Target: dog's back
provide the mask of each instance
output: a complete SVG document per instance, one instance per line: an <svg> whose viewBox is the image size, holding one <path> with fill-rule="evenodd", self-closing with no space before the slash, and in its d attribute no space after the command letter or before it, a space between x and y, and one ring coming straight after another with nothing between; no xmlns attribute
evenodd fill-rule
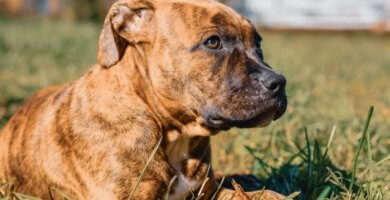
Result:
<svg viewBox="0 0 390 200"><path fill-rule="evenodd" d="M55 156L44 148L50 148L48 140L50 138L41 137L42 134L47 134L47 127L43 124L48 124L55 120L54 115L48 113L56 112L55 108L56 108L55 104L59 104L58 99L61 92L65 88L62 86L54 86L39 91L23 104L4 127L0 134L0 183L8 183L17 186L22 186L21 189L25 188L26 192L31 193L31 191L46 190L48 188L36 188L40 185L35 184L42 178L41 174L42 166L49 162L48 158ZM42 143L46 143L48 145L42 145ZM45 158L41 157L46 154Z"/></svg>

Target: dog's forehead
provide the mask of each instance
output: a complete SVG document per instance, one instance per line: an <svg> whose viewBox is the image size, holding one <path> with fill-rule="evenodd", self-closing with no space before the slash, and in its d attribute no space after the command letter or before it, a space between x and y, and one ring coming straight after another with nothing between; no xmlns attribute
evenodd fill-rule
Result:
<svg viewBox="0 0 390 200"><path fill-rule="evenodd" d="M247 21L246 19L229 7L215 1L203 0L182 0L178 1L174 1L168 2L171 12L179 15L180 16L190 20L196 21L201 20L198 22L208 22L207 19L211 19L211 22L217 25L223 25L240 26Z"/></svg>
<svg viewBox="0 0 390 200"><path fill-rule="evenodd" d="M163 17L159 19L170 25L165 27L170 27L172 31L176 30L179 34L175 35L191 34L194 36L212 27L222 29L231 34L236 35L244 33L251 32L253 28L249 21L229 7L214 1L206 0L165 0L167 1L162 1L157 4L157 11L162 12ZM188 37L186 38L190 39L192 38Z"/></svg>

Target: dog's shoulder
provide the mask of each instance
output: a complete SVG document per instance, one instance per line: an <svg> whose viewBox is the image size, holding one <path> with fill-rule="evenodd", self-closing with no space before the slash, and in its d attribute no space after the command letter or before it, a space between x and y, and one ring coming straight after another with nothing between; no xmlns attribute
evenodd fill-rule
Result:
<svg viewBox="0 0 390 200"><path fill-rule="evenodd" d="M45 88L40 90L34 94L23 103L17 110L6 125L2 131L6 133L9 128L12 133L14 131L15 127L19 127L26 123L29 120L33 120L43 113L46 109L55 99L59 97L60 93L66 88L62 85L54 86Z"/></svg>
<svg viewBox="0 0 390 200"><path fill-rule="evenodd" d="M24 113L26 112L30 113L40 109L42 107L47 103L49 102L49 99L55 101L60 97L63 90L64 90L65 86L61 85L57 85L59 86L51 86L40 90L34 94L28 99L26 100L20 108L18 113L17 114L21 112Z"/></svg>

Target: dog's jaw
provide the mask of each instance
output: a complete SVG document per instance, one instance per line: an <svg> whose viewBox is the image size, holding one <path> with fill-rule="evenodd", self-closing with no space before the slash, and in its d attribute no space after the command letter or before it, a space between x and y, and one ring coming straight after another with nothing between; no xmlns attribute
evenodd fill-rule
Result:
<svg viewBox="0 0 390 200"><path fill-rule="evenodd" d="M186 124L184 124L180 125L179 130L178 129L174 129L168 130L165 134L168 142L171 143L175 142L179 140L184 137L192 138L193 137L206 137L217 134L216 133L216 131L211 129L200 122L197 121ZM197 118L201 121L205 121L201 118Z"/></svg>

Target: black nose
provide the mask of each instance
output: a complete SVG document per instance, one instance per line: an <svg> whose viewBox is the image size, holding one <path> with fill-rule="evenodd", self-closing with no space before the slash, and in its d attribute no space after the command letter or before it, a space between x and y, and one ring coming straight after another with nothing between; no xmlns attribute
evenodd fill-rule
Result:
<svg viewBox="0 0 390 200"><path fill-rule="evenodd" d="M286 84L286 80L284 76L276 73L274 72L268 72L262 77L261 81L262 85L273 95L279 94L279 93L285 89Z"/></svg>

